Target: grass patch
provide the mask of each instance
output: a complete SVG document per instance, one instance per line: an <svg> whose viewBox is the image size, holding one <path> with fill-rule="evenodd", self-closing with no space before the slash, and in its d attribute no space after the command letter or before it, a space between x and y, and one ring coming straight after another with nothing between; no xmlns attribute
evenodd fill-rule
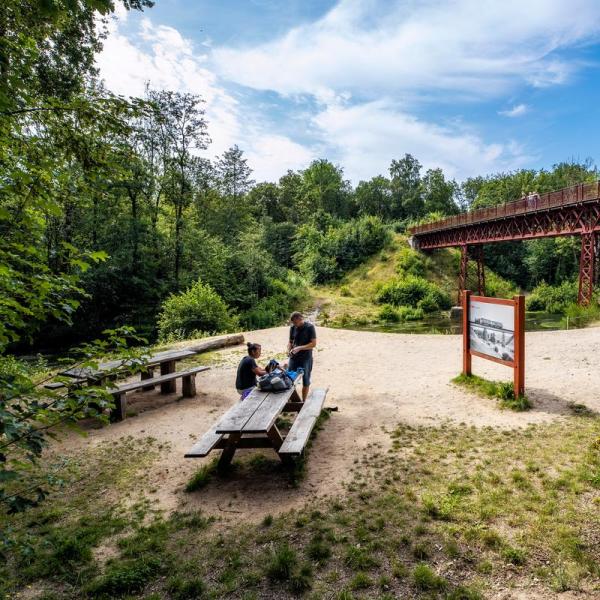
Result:
<svg viewBox="0 0 600 600"><path fill-rule="evenodd" d="M442 591L447 588L447 583L445 579L439 576L425 563L421 563L416 566L413 571L413 578L415 586L420 590L429 591L435 590Z"/></svg>
<svg viewBox="0 0 600 600"><path fill-rule="evenodd" d="M186 484L185 491L189 493L197 491L206 486L214 476L217 470L218 460L214 459L209 463L201 466Z"/></svg>
<svg viewBox="0 0 600 600"><path fill-rule="evenodd" d="M526 395L515 397L513 384L509 382L500 382L488 380L475 375L468 375L460 374L451 381L455 384L461 386L474 392L481 396L497 399L501 407L520 412L530 409L532 405Z"/></svg>
<svg viewBox="0 0 600 600"><path fill-rule="evenodd" d="M306 594L306 598L421 597L479 600L482 590L529 589L533 576L542 595L567 590L594 590L600 586L600 531L597 516L600 505L600 417L573 414L552 423L511 430L445 424L443 428L401 425L390 431L391 448L374 443L357 454L345 493L334 499L318 499L307 493L305 507L263 520L241 522L194 512L181 512L161 517L138 493L142 492L148 448L145 444L118 447L123 453L104 452L75 470L79 474L47 503L23 515L1 515L2 531L10 536L11 545L0 564L0 592L14 598L35 580L40 592L62 597L217 598L263 598ZM97 547L113 543L108 562L97 560ZM128 501L111 509L115 497ZM74 484L82 476L85 483Z"/></svg>

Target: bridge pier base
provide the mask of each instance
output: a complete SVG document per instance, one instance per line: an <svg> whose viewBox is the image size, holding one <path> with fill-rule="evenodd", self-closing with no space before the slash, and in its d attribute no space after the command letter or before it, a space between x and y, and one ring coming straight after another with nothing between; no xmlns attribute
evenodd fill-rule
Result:
<svg viewBox="0 0 600 600"><path fill-rule="evenodd" d="M596 237L594 232L587 232L582 234L581 239L581 248L580 261L579 280L578 303L583 306L589 305L592 299L595 276L594 277L596 258Z"/></svg>

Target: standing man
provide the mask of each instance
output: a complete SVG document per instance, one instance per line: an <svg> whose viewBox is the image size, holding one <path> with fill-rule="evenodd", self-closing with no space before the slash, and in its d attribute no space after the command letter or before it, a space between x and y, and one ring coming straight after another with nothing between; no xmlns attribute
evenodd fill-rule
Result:
<svg viewBox="0 0 600 600"><path fill-rule="evenodd" d="M290 318L292 324L290 328L289 341L287 349L290 358L288 369L295 371L300 368L304 369L303 376L302 399L304 402L308 395L311 379L311 374L313 362L313 351L317 343L315 326L311 323L304 320L302 313L298 312L293 312Z"/></svg>

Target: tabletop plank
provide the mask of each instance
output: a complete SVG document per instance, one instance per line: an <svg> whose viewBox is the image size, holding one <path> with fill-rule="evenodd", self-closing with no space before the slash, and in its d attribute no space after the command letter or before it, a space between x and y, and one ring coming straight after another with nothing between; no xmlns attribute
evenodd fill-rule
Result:
<svg viewBox="0 0 600 600"><path fill-rule="evenodd" d="M270 430L279 415L295 391L294 385L290 389L281 392L271 393L268 398L256 409L249 420L245 424L242 430L244 434L257 433L265 433Z"/></svg>
<svg viewBox="0 0 600 600"><path fill-rule="evenodd" d="M131 362L126 360L117 359L115 360L107 361L99 364L97 369L93 369L89 367L77 367L63 371L59 374L65 376L83 378L90 378L97 377L105 372L123 367L127 367ZM181 360L195 355L195 351L187 350L168 351L160 352L148 357L144 364L147 366L155 366L164 362Z"/></svg>
<svg viewBox="0 0 600 600"><path fill-rule="evenodd" d="M215 430L218 433L237 433L241 432L244 426L252 416L257 409L268 399L270 393L255 389L242 401L233 406L221 419L216 425Z"/></svg>

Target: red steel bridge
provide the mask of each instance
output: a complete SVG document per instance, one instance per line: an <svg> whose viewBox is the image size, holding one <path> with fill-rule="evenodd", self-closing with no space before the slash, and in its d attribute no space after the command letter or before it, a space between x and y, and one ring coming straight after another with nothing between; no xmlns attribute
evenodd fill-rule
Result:
<svg viewBox="0 0 600 600"><path fill-rule="evenodd" d="M579 281L579 304L588 305L592 298L597 258L600 253L597 243L600 230L600 181L588 184L581 184L545 194L532 194L519 200L492 207L479 209L415 227L410 229L413 246L421 250L428 250L447 247L459 247L461 251L461 266L459 278L459 294L465 289L469 257L473 257L477 263L479 295L485 295L485 276L483 258L483 244L570 235L581 236L581 247Z"/></svg>

